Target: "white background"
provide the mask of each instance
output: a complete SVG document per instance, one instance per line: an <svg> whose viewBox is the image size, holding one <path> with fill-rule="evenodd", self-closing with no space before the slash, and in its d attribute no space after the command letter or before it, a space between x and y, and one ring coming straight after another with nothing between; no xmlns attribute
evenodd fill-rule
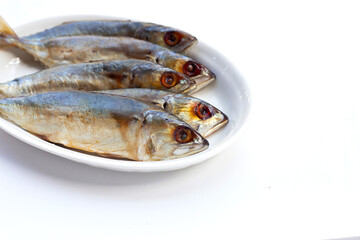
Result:
<svg viewBox="0 0 360 240"><path fill-rule="evenodd" d="M246 130L229 149L202 164L178 171L161 173L124 173L94 168L69 161L34 148L0 130L0 239L208 239L212 237L218 239L322 239L360 236L360 35L360 3L356 1L163 1L99 1L1 0L1 15L14 27L42 18L72 14L92 14L116 16L154 22L184 29L219 51L235 65L248 82L252 95L252 109Z"/></svg>

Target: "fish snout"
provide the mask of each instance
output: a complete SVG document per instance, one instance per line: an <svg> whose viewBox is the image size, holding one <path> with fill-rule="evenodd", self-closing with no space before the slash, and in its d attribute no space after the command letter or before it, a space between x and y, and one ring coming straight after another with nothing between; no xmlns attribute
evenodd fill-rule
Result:
<svg viewBox="0 0 360 240"><path fill-rule="evenodd" d="M208 140L203 137L197 132L194 131L193 134L194 134L193 139L191 142L183 144L181 144L173 151L173 155L177 156L181 155L182 156L186 156L194 154L202 151L208 148L209 147L209 143Z"/></svg>
<svg viewBox="0 0 360 240"><path fill-rule="evenodd" d="M216 79L216 75L212 72L206 68L204 66L202 73L195 77L192 78L195 80L197 88L196 87L196 91L197 91L207 86L211 83Z"/></svg>
<svg viewBox="0 0 360 240"><path fill-rule="evenodd" d="M184 39L183 38L182 49L179 49L179 53L180 52L186 53L187 52L196 45L198 41L196 37L192 36L188 36L188 38Z"/></svg>

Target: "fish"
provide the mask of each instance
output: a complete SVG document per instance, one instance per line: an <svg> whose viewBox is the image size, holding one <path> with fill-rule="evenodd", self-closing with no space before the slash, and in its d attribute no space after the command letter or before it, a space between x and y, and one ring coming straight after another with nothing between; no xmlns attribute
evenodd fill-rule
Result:
<svg viewBox="0 0 360 240"><path fill-rule="evenodd" d="M149 42L133 38L125 37L83 36L75 36L63 37L41 40L31 40L18 37L14 31L7 25L0 25L0 47L11 46L17 47L24 50L33 56L37 60L49 67L79 63L90 62L113 60L137 59L149 61L153 62L172 69L178 72L182 73L191 78L195 81L197 86L196 91L208 85L215 80L216 76L208 68L194 60L186 56Z"/></svg>
<svg viewBox="0 0 360 240"><path fill-rule="evenodd" d="M66 22L62 24L28 36L25 36L24 39L33 40L42 40L60 37L69 36L89 35L108 36L125 36L145 40L180 53L187 51L197 43L197 38L186 32L173 28L152 23L124 20L91 20L89 21L76 21ZM0 21L4 21L2 18Z"/></svg>
<svg viewBox="0 0 360 240"><path fill-rule="evenodd" d="M229 122L227 115L215 107L205 101L186 94L177 93L173 93L166 91L150 89L119 89L115 90L99 91L102 93L130 97L154 104L162 108L166 111L176 116L180 119L187 123L204 137L207 137L224 126Z"/></svg>
<svg viewBox="0 0 360 240"><path fill-rule="evenodd" d="M129 60L118 60L89 63L84 63L65 65L43 70L36 73L14 79L14 80L0 84L0 98L16 97L25 96L53 91L96 91L123 88L146 88L161 89L176 92L188 92L196 89L195 81L184 75L173 70L154 63L142 60L137 60L131 59Z"/></svg>
<svg viewBox="0 0 360 240"><path fill-rule="evenodd" d="M51 92L23 97L0 99L0 116L4 119L48 142L83 152L118 159L127 159L137 161L155 161L173 159L191 155L207 149L209 145L208 141L183 121L155 106L131 98L104 94L75 91L69 92Z"/></svg>

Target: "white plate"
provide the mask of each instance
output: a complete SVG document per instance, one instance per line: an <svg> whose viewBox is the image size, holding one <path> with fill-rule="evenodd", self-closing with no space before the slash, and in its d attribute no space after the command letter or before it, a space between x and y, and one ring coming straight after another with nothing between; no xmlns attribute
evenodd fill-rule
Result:
<svg viewBox="0 0 360 240"><path fill-rule="evenodd" d="M229 124L208 138L210 144L208 149L200 153L187 157L177 159L152 162L140 162L111 159L89 155L63 148L42 140L35 136L8 122L0 118L0 127L7 132L17 138L33 146L43 150L71 160L93 166L122 171L145 172L174 170L187 167L207 160L226 148L236 137L240 132L249 114L250 102L248 86L245 81L232 65L219 53L210 47L200 42L191 51L189 55L203 64L216 74L217 80L212 84L194 95L212 104L220 109L229 116ZM0 51L0 69L1 81L5 82L21 76L35 72L43 68L40 64L35 62L31 56L18 49L7 49ZM15 28L19 36L23 36L43 30L70 20L105 19L115 19L113 18L98 16L64 16L53 18L40 20Z"/></svg>

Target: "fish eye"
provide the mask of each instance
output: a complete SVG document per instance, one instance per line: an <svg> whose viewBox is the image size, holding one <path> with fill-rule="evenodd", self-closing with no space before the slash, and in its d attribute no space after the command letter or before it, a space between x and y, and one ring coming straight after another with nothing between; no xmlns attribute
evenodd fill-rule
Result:
<svg viewBox="0 0 360 240"><path fill-rule="evenodd" d="M198 117L202 120L205 120L213 116L212 115L212 114L210 110L205 104L201 103L199 103L195 108L195 112Z"/></svg>
<svg viewBox="0 0 360 240"><path fill-rule="evenodd" d="M161 78L161 82L164 87L169 88L173 87L178 84L180 79L178 78L176 74L168 72L166 72L162 74Z"/></svg>
<svg viewBox="0 0 360 240"><path fill-rule="evenodd" d="M181 41L182 37L179 32L174 31L170 31L165 34L164 39L165 43L170 46L173 46L177 44Z"/></svg>
<svg viewBox="0 0 360 240"><path fill-rule="evenodd" d="M193 134L190 128L183 126L178 126L175 130L174 132L174 136L175 140L179 143L187 143L193 140Z"/></svg>
<svg viewBox="0 0 360 240"><path fill-rule="evenodd" d="M191 77L199 75L201 71L201 66L198 64L192 61L187 61L184 65L183 67L183 71L186 75Z"/></svg>

